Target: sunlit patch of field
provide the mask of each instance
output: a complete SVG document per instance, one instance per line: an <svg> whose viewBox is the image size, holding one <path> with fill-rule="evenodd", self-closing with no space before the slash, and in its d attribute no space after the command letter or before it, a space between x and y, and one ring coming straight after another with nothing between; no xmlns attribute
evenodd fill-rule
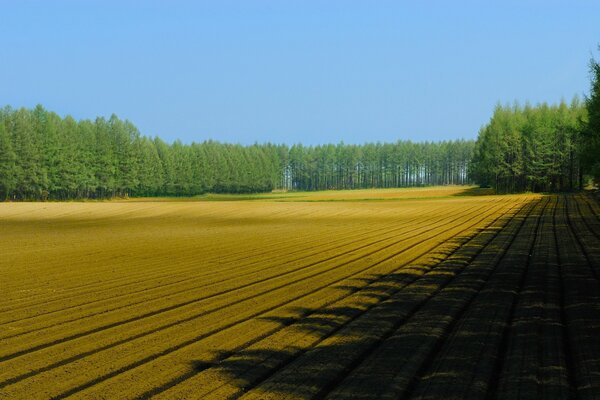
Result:
<svg viewBox="0 0 600 400"><path fill-rule="evenodd" d="M196 201L246 201L250 200L314 202L321 201L367 201L435 198L451 196L493 195L495 190L487 188L481 188L477 186L450 186L443 186L379 189L332 190L303 192L299 191L278 191L270 193L242 194L217 194L211 193L199 196L184 198L134 198L126 200L132 202L148 202L165 201L169 202Z"/></svg>
<svg viewBox="0 0 600 400"><path fill-rule="evenodd" d="M0 203L0 398L222 398L246 396L258 398L381 397L483 394L492 389L511 398L514 394L513 379L525 390L534 390L530 370L548 371L538 379L557 393L598 388L593 326L598 329L593 274L598 273L598 206L585 196L471 196L480 193L476 188L451 187L445 188L273 194L238 197L236 201L157 201L133 199L122 201L53 203ZM523 321L541 324L552 357L540 359ZM473 386L460 393L450 380L472 380ZM568 367L585 371L576 383ZM565 346L578 351L567 359ZM527 365L527 375L515 365ZM496 361L499 353L507 362Z"/></svg>

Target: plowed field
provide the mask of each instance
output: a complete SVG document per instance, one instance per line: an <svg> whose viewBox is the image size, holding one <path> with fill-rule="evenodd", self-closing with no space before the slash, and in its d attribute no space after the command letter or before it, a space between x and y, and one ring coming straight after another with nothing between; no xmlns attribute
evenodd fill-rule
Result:
<svg viewBox="0 0 600 400"><path fill-rule="evenodd" d="M513 399L600 398L600 206L586 194L554 195L470 196L455 188L433 190L357 192L347 198L337 194L267 196L245 201L138 201L74 203L3 203L0 212L0 399L80 399L326 398Z"/></svg>

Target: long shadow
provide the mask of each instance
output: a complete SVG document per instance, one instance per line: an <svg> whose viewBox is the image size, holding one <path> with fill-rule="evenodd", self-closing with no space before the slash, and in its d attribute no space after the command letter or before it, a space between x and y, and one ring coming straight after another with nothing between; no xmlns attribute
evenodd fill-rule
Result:
<svg viewBox="0 0 600 400"><path fill-rule="evenodd" d="M454 285L443 298L436 301L436 297L459 272L439 266L425 276L400 289L406 275L378 276L377 286L362 290L360 285L345 288L350 291L354 290L367 300L348 306L339 306L316 310L306 309L295 310L306 317L293 322L285 317L268 317L268 320L276 322L292 336L297 335L307 346L290 346L273 349L269 340L233 354L215 352L214 359L219 360L217 365L202 363L194 365L199 372L209 367L223 375L225 382L236 382L242 392L231 394L236 397L244 392L259 387L260 391L282 395L291 395L298 398L321 398L337 387L350 372L370 358L375 358L384 370L395 370L396 359L389 359L379 350L398 330L421 312L419 325L412 325L411 335L404 338L405 357L408 361L413 355L410 349L418 349L421 343L427 342L430 350L444 335L444 331L437 328L435 323L446 318L452 318L468 296L472 296L476 291L474 282L467 279L462 283ZM376 397L378 390L384 386L371 386L365 391ZM427 355L425 351L413 365L418 366L425 362ZM423 310L423 305L428 302L436 303L429 310ZM337 397L352 397L342 391ZM413 376L409 374L406 380L407 385ZM214 395L218 396L220 388L216 388ZM385 381L386 375L379 375Z"/></svg>
<svg viewBox="0 0 600 400"><path fill-rule="evenodd" d="M443 287L450 276L440 272L415 280L416 276L404 273L372 276L366 279L377 279L376 284L365 288L359 283L355 286L346 285L343 289L358 296L362 299L349 304L318 309L297 307L290 310L303 318L271 316L263 319L279 324L280 330L272 340L264 340L237 352L215 352L211 358L217 363L196 362L194 368L201 373L210 368L222 376L225 385L224 392L218 386L203 395L212 395L219 398L223 392L236 397L261 385L259 391L279 395L291 395L298 398L318 398L323 396L343 380L344 376L378 347L403 323L415 313L419 306ZM240 392L229 393L227 382L235 382ZM281 337L288 337L290 342L282 345L276 340ZM412 278L413 283L406 285L407 278Z"/></svg>
<svg viewBox="0 0 600 400"><path fill-rule="evenodd" d="M394 273L364 276L336 288L345 292L343 299L319 308L294 307L286 309L285 314L261 317L267 321L275 323L275 329L236 348L227 350L216 349L207 359L193 360L191 372L143 395L147 398L162 392L185 399L185 387L193 391L187 394L197 398L236 398L247 395L263 398L291 397L305 399L330 397L335 398L376 398L393 393L395 397L410 393L416 381L424 375L457 321L486 284L492 274L502 278L503 271L497 271L498 258L508 251L527 218L535 215L535 201L523 207L514 218L502 217L494 224L470 237L458 237L453 239L457 247L450 251L436 255L438 261L432 266L409 266ZM473 329L473 341L483 338L489 329L504 330L504 326L488 326L483 316L480 328ZM457 365L457 375L467 366Z"/></svg>
<svg viewBox="0 0 600 400"><path fill-rule="evenodd" d="M494 189L490 187L471 187L464 189L464 190L453 195L454 196L480 196L493 195L497 194L495 190L496 189Z"/></svg>

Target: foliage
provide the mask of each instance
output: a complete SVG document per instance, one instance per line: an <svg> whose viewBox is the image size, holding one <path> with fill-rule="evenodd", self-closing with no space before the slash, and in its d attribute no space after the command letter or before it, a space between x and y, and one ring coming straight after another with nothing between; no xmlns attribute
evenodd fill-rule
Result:
<svg viewBox="0 0 600 400"><path fill-rule="evenodd" d="M473 179L478 183L495 187L500 192L537 191L556 191L573 190L581 186L582 168L580 160L580 136L586 117L585 106L575 97L569 106L563 101L558 105L549 105L544 103L534 107L530 105L497 106L489 123L481 129L475 147L471 170Z"/></svg>
<svg viewBox="0 0 600 400"><path fill-rule="evenodd" d="M142 135L131 122L115 117L77 121L68 116L63 118L38 106L34 110L5 108L0 111L0 199L23 200L124 197L129 196L191 196L208 192L221 193L244 193L267 192L274 189L305 190L379 188L468 183L468 167L474 143L464 140L435 143L416 143L401 141L395 143L355 145L292 146L268 144L246 146L209 141L187 144L177 141L169 145L159 138L151 139Z"/></svg>
<svg viewBox="0 0 600 400"><path fill-rule="evenodd" d="M600 63L593 59L590 62L591 85L589 97L586 100L586 104L588 116L588 123L586 127L583 131L582 163L586 173L590 174L597 185L600 186Z"/></svg>

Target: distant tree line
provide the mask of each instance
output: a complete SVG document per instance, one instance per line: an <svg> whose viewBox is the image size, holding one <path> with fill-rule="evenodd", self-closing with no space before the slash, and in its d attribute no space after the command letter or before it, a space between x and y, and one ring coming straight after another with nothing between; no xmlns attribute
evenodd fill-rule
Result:
<svg viewBox="0 0 600 400"><path fill-rule="evenodd" d="M593 179L596 185L600 187L600 63L593 59L590 62L590 69L591 81L589 97L586 100L587 117L588 119L582 130L581 161L584 172L590 175Z"/></svg>
<svg viewBox="0 0 600 400"><path fill-rule="evenodd" d="M382 144L348 145L344 144L317 146L258 144L247 146L206 141L201 143L184 144L179 141L169 144L160 139L143 136L131 122L120 120L117 116L77 121L69 116L64 118L37 105L33 110L5 108L0 110L0 199L23 200L106 198L121 196L191 196L208 192L245 193L270 191L274 189L302 190L376 188L469 183L468 169L474 142L464 140L433 143L414 143L407 141Z"/></svg>
<svg viewBox="0 0 600 400"><path fill-rule="evenodd" d="M563 101L558 105L543 104L536 106L497 106L489 123L481 129L476 143L471 168L471 175L475 181L483 185L490 185L500 192L539 191L555 191L574 190L581 186L583 173L580 157L582 146L580 135L585 123L587 111L583 103L576 98L568 105Z"/></svg>
<svg viewBox="0 0 600 400"><path fill-rule="evenodd" d="M245 193L279 190L306 190L380 188L476 183L492 186L500 192L573 190L582 187L585 175L600 185L600 64L593 59L590 63L591 87L589 96L583 103L576 98L569 104L497 106L489 123L480 130L477 141L464 140L416 143L407 141L392 143L368 143L363 145L333 144L316 146L261 144L246 146L209 141L187 144L177 141L169 144L160 139L143 136L131 122L115 117L77 121L69 116L64 118L39 106L32 109L0 108L0 200L28 200L98 198L134 196L192 196L208 192Z"/></svg>
<svg viewBox="0 0 600 400"><path fill-rule="evenodd" d="M497 106L489 123L480 130L475 146L470 173L471 178L480 184L493 186L500 192L539 191L560 191L581 189L589 177L600 186L600 64L592 58L590 62L591 86L589 97L583 103L575 97L569 106L564 101L557 105L540 104L534 107L530 105Z"/></svg>
<svg viewBox="0 0 600 400"><path fill-rule="evenodd" d="M362 145L348 145L344 144L307 147L300 145L295 145L290 148L286 165L284 188L298 190L348 189L367 188L383 188L459 184L466 184L472 182L467 175L475 141L457 140L451 141L415 143L410 141L399 141L395 143L370 143Z"/></svg>
<svg viewBox="0 0 600 400"><path fill-rule="evenodd" d="M151 139L141 135L136 127L128 121L122 121L114 115L107 119L98 117L94 122L87 120L77 121L68 116L64 119L38 105L34 110L4 108L0 113L0 199L31 200L47 199L104 198L119 196L176 196L200 194L208 191L241 193L271 190L280 180L280 152L285 148L269 145L243 146L217 143L210 141L185 145L178 141L168 144L158 138Z"/></svg>

